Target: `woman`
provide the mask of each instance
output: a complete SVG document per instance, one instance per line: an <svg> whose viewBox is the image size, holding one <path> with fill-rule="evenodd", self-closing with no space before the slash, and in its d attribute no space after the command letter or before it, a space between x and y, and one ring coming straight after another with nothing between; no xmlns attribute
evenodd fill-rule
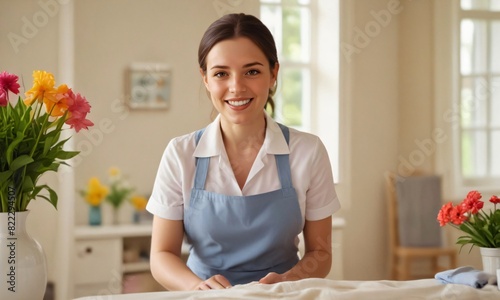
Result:
<svg viewBox="0 0 500 300"><path fill-rule="evenodd" d="M272 97L279 68L274 40L268 29L254 16L242 14L224 15L208 28L201 41L198 56L201 76L218 115L205 129L172 139L162 157L152 195L147 208L154 215L151 250L151 271L156 280L168 290L207 289L219 289L250 282L271 283L313 277L325 277L329 272L331 264L331 216L340 206L334 188L330 163L324 146L318 137L282 126L274 121L265 111L266 104L273 106ZM192 248L186 265L181 258L181 247L185 235ZM297 255L298 236L303 230L305 243L305 254L300 261Z"/></svg>

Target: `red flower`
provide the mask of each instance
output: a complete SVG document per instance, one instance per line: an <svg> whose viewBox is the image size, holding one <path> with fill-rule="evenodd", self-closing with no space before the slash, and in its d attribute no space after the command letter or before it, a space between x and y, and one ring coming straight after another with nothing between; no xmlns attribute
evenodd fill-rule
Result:
<svg viewBox="0 0 500 300"><path fill-rule="evenodd" d="M451 202L448 203L443 205L441 209L438 214L437 220L439 221L441 227L444 226L451 221L451 219L450 215L453 208L453 206Z"/></svg>
<svg viewBox="0 0 500 300"><path fill-rule="evenodd" d="M471 191L467 194L466 199L469 199L471 201L475 201L473 202L479 201L482 197L481 193L475 190L473 191Z"/></svg>
<svg viewBox="0 0 500 300"><path fill-rule="evenodd" d="M490 201L491 203L498 204L500 203L500 198L498 196L494 195L490 198L489 202Z"/></svg>
<svg viewBox="0 0 500 300"><path fill-rule="evenodd" d="M8 96L8 94L9 93L4 90L0 88L0 106L3 107L7 106L8 100L7 94Z"/></svg>
<svg viewBox="0 0 500 300"><path fill-rule="evenodd" d="M477 214L479 210L480 210L483 208L484 204L485 203L479 200L481 197L479 193L479 199L476 194L474 197L467 197L461 204L465 210L466 211L471 213L472 214Z"/></svg>
<svg viewBox="0 0 500 300"><path fill-rule="evenodd" d="M71 92L72 93L68 93L69 98L67 98L69 116L65 123L70 125L70 128L74 128L78 133L82 128L86 129L90 126L95 125L90 120L86 119L86 116L90 111L91 106L84 97L79 94L80 93L75 94Z"/></svg>
<svg viewBox="0 0 500 300"><path fill-rule="evenodd" d="M18 95L19 91L20 86L17 81L18 81L18 76L8 73L4 71L0 73L0 89L2 89L7 92L9 90L13 93Z"/></svg>
<svg viewBox="0 0 500 300"><path fill-rule="evenodd" d="M456 225L460 225L469 219L468 218L465 213L467 212L463 205L458 205L454 207L453 207L450 213L451 222Z"/></svg>
<svg viewBox="0 0 500 300"><path fill-rule="evenodd" d="M18 94L20 86L17 81L18 81L18 76L8 73L4 71L0 73L0 106L7 106L8 100L8 92L10 91L15 94Z"/></svg>

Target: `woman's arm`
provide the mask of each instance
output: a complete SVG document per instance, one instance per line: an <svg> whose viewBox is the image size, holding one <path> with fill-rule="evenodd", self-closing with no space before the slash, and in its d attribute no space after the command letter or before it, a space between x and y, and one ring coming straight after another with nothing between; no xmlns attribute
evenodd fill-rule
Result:
<svg viewBox="0 0 500 300"><path fill-rule="evenodd" d="M202 280L198 277L189 269L181 258L181 250L184 233L183 220L169 220L154 216L152 234L150 261L151 272L156 281L168 290L187 290L194 289Z"/></svg>
<svg viewBox="0 0 500 300"><path fill-rule="evenodd" d="M181 258L181 250L184 233L183 220L169 220L154 216L152 234L150 262L150 266L152 274L156 281L168 290L197 290L220 289L227 288L231 286L229 281L223 275L216 275L204 281L194 274L187 266Z"/></svg>
<svg viewBox="0 0 500 300"><path fill-rule="evenodd" d="M305 244L305 253L301 260L291 269L283 274L279 274L272 272L267 275L258 282L262 283L275 283L283 281L287 281L298 280L311 277L322 278L326 277L330 271L332 262L332 250L331 246L332 226L332 219L331 216L324 219L316 221L305 221L305 224L303 232Z"/></svg>

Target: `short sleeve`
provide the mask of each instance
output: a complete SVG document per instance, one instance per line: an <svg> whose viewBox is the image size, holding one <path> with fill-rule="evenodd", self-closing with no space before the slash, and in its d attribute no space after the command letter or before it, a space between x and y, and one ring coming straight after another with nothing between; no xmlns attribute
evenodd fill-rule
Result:
<svg viewBox="0 0 500 300"><path fill-rule="evenodd" d="M167 146L161 158L151 195L146 208L149 212L164 219L177 220L183 220L184 206L181 177L181 160L179 152L175 146L175 140L172 140Z"/></svg>
<svg viewBox="0 0 500 300"><path fill-rule="evenodd" d="M311 180L309 188L306 193L306 207L305 216L306 220L313 221L320 220L328 217L340 209L340 203L336 193L334 183L331 165L326 148L319 138L317 138L313 157L311 165Z"/></svg>

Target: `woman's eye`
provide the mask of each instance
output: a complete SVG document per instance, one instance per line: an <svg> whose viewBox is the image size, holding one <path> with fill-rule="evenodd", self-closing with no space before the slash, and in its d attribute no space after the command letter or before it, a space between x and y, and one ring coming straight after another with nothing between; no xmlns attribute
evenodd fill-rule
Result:
<svg viewBox="0 0 500 300"><path fill-rule="evenodd" d="M227 75L226 72L218 72L214 74L214 77L220 78L225 76Z"/></svg>
<svg viewBox="0 0 500 300"><path fill-rule="evenodd" d="M260 73L260 71L256 70L250 70L246 73L249 75L256 75Z"/></svg>

